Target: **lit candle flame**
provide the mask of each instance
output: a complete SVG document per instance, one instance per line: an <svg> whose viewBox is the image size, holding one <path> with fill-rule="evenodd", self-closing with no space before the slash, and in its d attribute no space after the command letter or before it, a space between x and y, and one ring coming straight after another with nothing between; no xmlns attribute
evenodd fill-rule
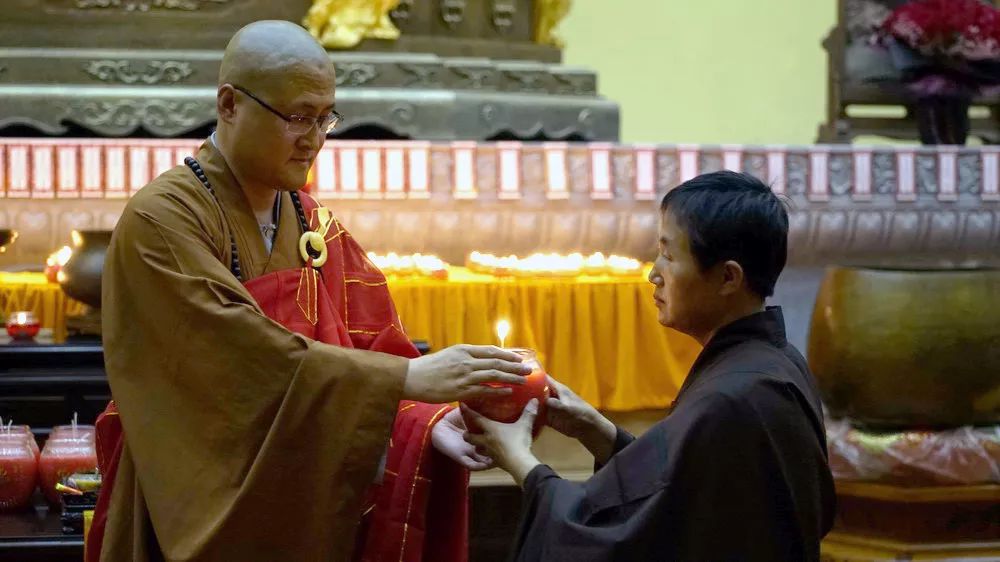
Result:
<svg viewBox="0 0 1000 562"><path fill-rule="evenodd" d="M505 320L499 320L496 325L496 333L500 343L500 347L504 349L506 339L510 332L511 328L509 321Z"/></svg>
<svg viewBox="0 0 1000 562"><path fill-rule="evenodd" d="M47 259L46 264L51 267L56 266L62 267L68 262L72 254L72 249L68 246L63 246L60 250L50 255Z"/></svg>
<svg viewBox="0 0 1000 562"><path fill-rule="evenodd" d="M16 322L17 324L22 326L27 324L27 313L23 312L19 312L16 316Z"/></svg>

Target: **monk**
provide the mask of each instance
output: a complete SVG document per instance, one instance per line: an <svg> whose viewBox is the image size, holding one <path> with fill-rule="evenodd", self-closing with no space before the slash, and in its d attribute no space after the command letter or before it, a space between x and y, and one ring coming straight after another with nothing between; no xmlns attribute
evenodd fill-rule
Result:
<svg viewBox="0 0 1000 562"><path fill-rule="evenodd" d="M828 461L820 396L803 357L786 339L781 309L764 306L786 262L788 217L781 201L760 181L743 173L721 172L699 176L669 192L662 201L658 256L650 275L660 323L690 335L704 345L667 416L638 439L619 428L566 387L552 380L558 396L548 400L548 424L585 445L595 457L597 472L583 484L565 481L531 454L531 430L538 404L532 401L516 424L499 424L467 410L485 433L467 436L524 488L525 507L512 558L516 562L743 561L819 561L820 541L832 526L835 496Z"/></svg>
<svg viewBox="0 0 1000 562"><path fill-rule="evenodd" d="M104 267L102 319L106 369L114 400L98 423L99 462L105 480L87 547L90 561L313 561L370 560L459 562L466 559L467 469L486 469L492 462L464 441L460 412L442 403L511 392L482 383L521 384L528 370L514 354L489 346L458 346L421 357L404 332L380 272L333 214L299 191L327 134L341 118L334 106L335 73L327 54L305 30L289 22L267 21L249 24L231 39L221 65L217 99L218 127L193 158L153 180L130 200L115 230Z"/></svg>

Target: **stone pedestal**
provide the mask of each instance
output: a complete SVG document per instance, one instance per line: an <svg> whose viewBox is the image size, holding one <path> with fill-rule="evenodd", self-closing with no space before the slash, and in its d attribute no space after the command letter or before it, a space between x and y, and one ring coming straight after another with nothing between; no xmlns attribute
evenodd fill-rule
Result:
<svg viewBox="0 0 1000 562"><path fill-rule="evenodd" d="M308 0L10 0L0 26L0 136L205 137L214 123L218 69L226 43L236 30L254 20L278 18L301 23L312 3ZM598 95L596 75L588 70L561 65L559 48L534 41L536 0L479 1L443 0L416 3L400 2L391 17L402 34L397 40L364 39L349 50L330 50L337 68L338 110L346 117L335 136L354 138L447 140L530 139L609 141L618 139L619 115L618 105ZM354 2L356 11L377 4Z"/></svg>

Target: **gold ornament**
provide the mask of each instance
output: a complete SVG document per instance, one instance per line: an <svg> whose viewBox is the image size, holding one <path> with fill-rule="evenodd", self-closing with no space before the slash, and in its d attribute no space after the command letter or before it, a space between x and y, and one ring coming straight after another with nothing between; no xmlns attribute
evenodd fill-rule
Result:
<svg viewBox="0 0 1000 562"><path fill-rule="evenodd" d="M300 254L307 263L310 257L309 248L319 253L319 257L313 259L312 264L313 267L322 267L326 262L328 255L328 250L326 242L322 234L315 231L306 231L300 236L299 245Z"/></svg>
<svg viewBox="0 0 1000 562"><path fill-rule="evenodd" d="M562 39L555 35L554 30L570 11L571 0L536 0L535 7L534 38L535 42L560 48L564 46Z"/></svg>
<svg viewBox="0 0 1000 562"><path fill-rule="evenodd" d="M366 38L389 40L399 39L400 31L394 25L389 17L389 12L396 8L400 0L313 0L313 4L303 21L303 26L326 47L333 49L345 49L352 48Z"/></svg>

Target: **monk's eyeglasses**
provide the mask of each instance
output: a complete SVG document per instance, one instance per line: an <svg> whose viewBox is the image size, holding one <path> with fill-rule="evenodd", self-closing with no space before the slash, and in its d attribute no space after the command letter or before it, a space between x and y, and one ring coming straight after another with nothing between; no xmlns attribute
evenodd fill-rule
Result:
<svg viewBox="0 0 1000 562"><path fill-rule="evenodd" d="M233 88L243 93L252 99L265 109L285 121L287 125L287 129L290 133L299 135L307 133L315 126L325 134L331 133L336 127L342 119L342 115L336 111L332 111L327 115L319 117L315 117L303 115L287 115L277 110L244 88L233 84Z"/></svg>

